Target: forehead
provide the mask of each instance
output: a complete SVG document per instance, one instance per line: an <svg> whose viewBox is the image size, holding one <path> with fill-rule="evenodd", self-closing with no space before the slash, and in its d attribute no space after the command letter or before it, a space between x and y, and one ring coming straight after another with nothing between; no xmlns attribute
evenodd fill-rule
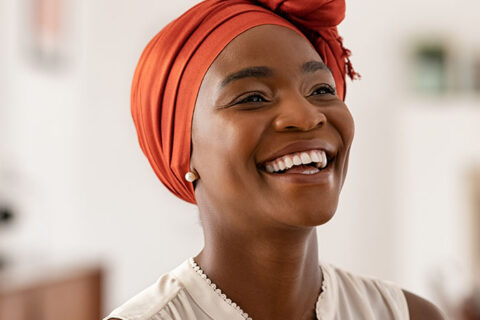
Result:
<svg viewBox="0 0 480 320"><path fill-rule="evenodd" d="M286 27L274 25L261 25L250 29L239 35L228 44L217 57L212 64L205 75L204 82L217 82L228 74L240 69L253 66L265 66L275 69L280 69L285 72L293 72L292 68L297 72L303 63L314 60L318 61L322 61L318 53L306 39L295 31Z"/></svg>

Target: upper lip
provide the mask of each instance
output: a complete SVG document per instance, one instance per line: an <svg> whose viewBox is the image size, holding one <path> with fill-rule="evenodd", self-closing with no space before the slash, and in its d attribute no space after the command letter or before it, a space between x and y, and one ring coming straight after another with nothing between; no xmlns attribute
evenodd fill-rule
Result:
<svg viewBox="0 0 480 320"><path fill-rule="evenodd" d="M265 159L258 163L262 165L268 162L285 155L298 152L313 150L324 150L326 154L328 161L330 161L335 157L336 153L334 145L328 141L322 139L316 138L317 139L303 140L294 142L287 145L274 152Z"/></svg>

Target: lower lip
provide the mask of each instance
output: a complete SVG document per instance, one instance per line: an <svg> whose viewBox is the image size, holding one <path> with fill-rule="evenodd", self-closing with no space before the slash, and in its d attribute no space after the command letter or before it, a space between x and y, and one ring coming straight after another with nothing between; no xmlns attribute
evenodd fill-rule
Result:
<svg viewBox="0 0 480 320"><path fill-rule="evenodd" d="M260 170L269 177L292 183L309 184L325 184L333 181L335 158L333 161L328 163L327 167L314 174L289 173L284 173L280 174L274 173L269 173L263 170Z"/></svg>

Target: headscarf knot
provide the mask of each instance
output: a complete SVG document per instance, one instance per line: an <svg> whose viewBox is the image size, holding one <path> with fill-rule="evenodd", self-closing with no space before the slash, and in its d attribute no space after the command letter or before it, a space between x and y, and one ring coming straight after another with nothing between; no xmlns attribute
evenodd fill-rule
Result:
<svg viewBox="0 0 480 320"><path fill-rule="evenodd" d="M325 63L330 65L336 59L336 64L341 74L346 74L353 80L361 77L354 70L350 58L351 52L343 46L343 39L338 35L337 27L344 19L346 10L345 1L327 0L255 0L257 3L283 17L288 20L306 35L319 51L323 58Z"/></svg>

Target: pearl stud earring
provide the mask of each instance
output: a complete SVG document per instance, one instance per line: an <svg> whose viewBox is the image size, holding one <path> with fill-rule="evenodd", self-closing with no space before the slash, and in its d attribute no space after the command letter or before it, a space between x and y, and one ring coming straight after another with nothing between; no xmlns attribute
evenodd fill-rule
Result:
<svg viewBox="0 0 480 320"><path fill-rule="evenodd" d="M185 179L189 182L193 182L198 178L196 174L194 172L190 171L185 174Z"/></svg>

